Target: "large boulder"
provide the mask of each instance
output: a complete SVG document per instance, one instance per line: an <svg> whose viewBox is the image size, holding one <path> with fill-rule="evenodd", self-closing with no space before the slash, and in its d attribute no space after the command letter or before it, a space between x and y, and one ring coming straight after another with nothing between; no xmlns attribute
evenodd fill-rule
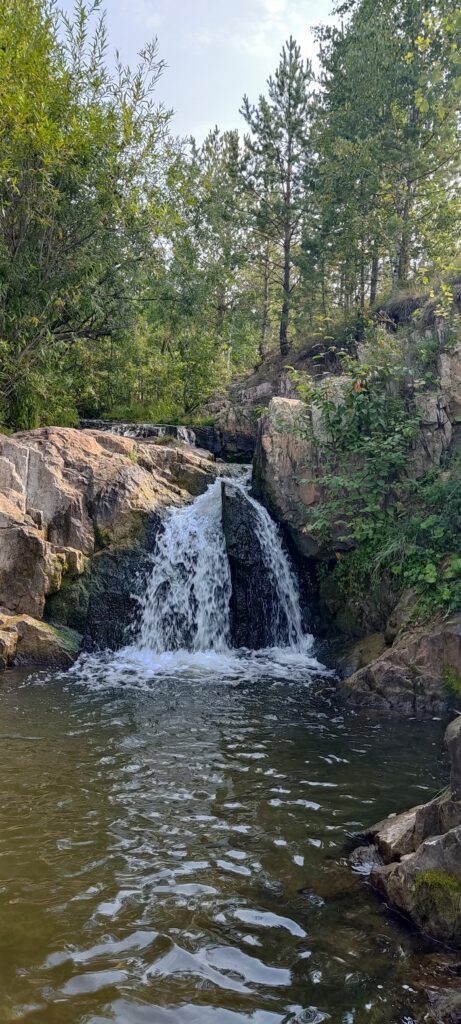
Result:
<svg viewBox="0 0 461 1024"><path fill-rule="evenodd" d="M416 925L437 939L461 945L461 825L441 835L431 837L424 841L414 853L409 853L398 862L376 867L371 874L371 881L386 897L394 907L408 914Z"/></svg>
<svg viewBox="0 0 461 1024"><path fill-rule="evenodd" d="M232 585L230 609L231 639L236 646L256 649L270 646L274 641L274 623L279 611L273 580L264 563L263 553L258 534L258 525L255 510L239 488L227 482L222 484L222 520L227 553L229 561Z"/></svg>
<svg viewBox="0 0 461 1024"><path fill-rule="evenodd" d="M26 615L8 615L0 612L0 669L4 669L14 664L29 665L40 667L68 668L78 655L81 646L82 638L79 633L68 629L60 629Z"/></svg>
<svg viewBox="0 0 461 1024"><path fill-rule="evenodd" d="M338 695L354 706L382 711L428 715L439 714L447 709L450 699L450 680L459 678L461 687L461 614L432 627L420 628L404 636L392 647L387 649L379 658L341 682L338 687Z"/></svg>
<svg viewBox="0 0 461 1024"><path fill-rule="evenodd" d="M268 411L261 417L254 460L253 485L255 492L290 533L299 551L307 557L314 557L320 553L320 543L306 531L306 514L321 498L315 449L309 435L309 426L304 403L300 400L278 397L271 400Z"/></svg>
<svg viewBox="0 0 461 1024"><path fill-rule="evenodd" d="M158 444L96 431L81 431L64 428L45 428L10 436L0 435L0 604L12 615L52 620L91 634L91 620L102 622L94 638L104 643L108 635L117 634L113 618L123 606L128 616L133 579L131 553L151 548L164 509L184 503L205 490L219 471L209 456L183 444ZM3 638L4 661L11 662L11 638ZM53 606L54 596L62 593L66 598ZM22 653L17 645L17 658Z"/></svg>
<svg viewBox="0 0 461 1024"><path fill-rule="evenodd" d="M393 815L369 829L367 834L380 856L381 862L372 866L371 883L384 895L391 905L407 914L417 926L437 939L461 945L461 804L459 789L459 770L461 762L461 716L450 724L445 735L451 763L451 787L430 801L397 815Z"/></svg>

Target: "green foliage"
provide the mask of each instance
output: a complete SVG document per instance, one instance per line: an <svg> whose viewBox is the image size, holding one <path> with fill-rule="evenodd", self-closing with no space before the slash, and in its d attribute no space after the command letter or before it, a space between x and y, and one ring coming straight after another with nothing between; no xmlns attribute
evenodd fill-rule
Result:
<svg viewBox="0 0 461 1024"><path fill-rule="evenodd" d="M461 700L461 677L458 671L452 666L447 665L443 668L442 677L445 689L450 698L457 701Z"/></svg>
<svg viewBox="0 0 461 1024"><path fill-rule="evenodd" d="M104 528L96 526L95 529L95 544L97 550L102 550L109 547L111 543L111 539L110 532Z"/></svg>
<svg viewBox="0 0 461 1024"><path fill-rule="evenodd" d="M345 603L356 603L365 590L370 595L392 589L396 601L400 592L411 588L417 595L416 614L426 617L435 612L461 608L461 485L456 460L442 472L415 472L414 456L420 424L417 404L418 382L423 389L426 384L402 363L398 339L383 339L378 336L374 338L368 363L359 362L348 356L343 357L343 376L319 382L298 380L298 386L311 411L310 439L317 447L318 462L321 469L322 500L309 514L305 528L330 544L353 549L342 554L334 570L335 584Z"/></svg>
<svg viewBox="0 0 461 1024"><path fill-rule="evenodd" d="M313 75L311 64L303 61L300 48L291 36L283 48L275 75L268 80L268 98L261 95L257 105L251 105L248 97L244 97L242 112L251 134L247 140L248 156L246 168L246 187L252 202L252 210L256 233L262 241L267 257L280 261L278 284L281 305L279 339L281 353L284 357L289 351L288 332L292 295L296 282L302 227L309 204L309 190L306 185L313 156L310 145L310 133L312 106L311 87Z"/></svg>
<svg viewBox="0 0 461 1024"><path fill-rule="evenodd" d="M314 92L312 70L293 37L283 47L279 63L256 105L244 98L242 111L249 134L213 129L201 144L169 137L169 112L156 102L156 88L164 67L155 40L146 45L134 70L108 58L102 0L77 0L70 18L51 0L0 0L0 429L28 428L47 423L76 425L79 416L158 420L193 420L212 393L265 358L278 342L283 358L291 346L304 346L307 337L331 342L332 362L342 349L351 356L358 341L370 340L370 307L397 290L406 296L413 280L424 290L438 334L448 346L457 342L461 326L456 279L460 265L459 119L461 104L461 18L456 0L349 0L342 7L342 26L319 29L319 88ZM392 495L397 494L413 423L405 419L404 387L379 388L383 373L367 360L357 370L343 416L355 439L349 458L373 461L378 492L369 498L369 517L377 516L389 471ZM430 345L420 374L427 383L436 363Z"/></svg>

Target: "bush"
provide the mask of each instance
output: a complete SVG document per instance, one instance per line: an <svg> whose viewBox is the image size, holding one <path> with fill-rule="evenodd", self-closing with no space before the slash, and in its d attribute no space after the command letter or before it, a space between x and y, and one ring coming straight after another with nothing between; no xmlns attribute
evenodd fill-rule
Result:
<svg viewBox="0 0 461 1024"><path fill-rule="evenodd" d="M334 570L335 583L345 603L353 602L359 596L393 588L396 602L401 592L410 588L417 592L416 615L424 619L437 611L448 612L461 607L461 484L456 454L444 470L428 472L420 478L415 478L412 459L420 424L414 396L428 385L426 378L403 364L399 338L388 338L370 330L370 357L367 363L343 357L343 376L340 387L330 377L318 384L298 378L298 386L305 400L319 411L323 430L311 428L310 439L316 445L324 498L308 514L307 529L331 544L331 535L354 549L341 555Z"/></svg>

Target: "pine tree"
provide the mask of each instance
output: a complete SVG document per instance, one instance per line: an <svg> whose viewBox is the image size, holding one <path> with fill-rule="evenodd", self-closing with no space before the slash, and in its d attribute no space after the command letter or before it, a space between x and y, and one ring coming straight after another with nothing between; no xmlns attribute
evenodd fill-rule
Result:
<svg viewBox="0 0 461 1024"><path fill-rule="evenodd" d="M308 165L312 158L309 145L311 116L311 98L310 87L313 77L311 65L302 59L300 48L291 36L282 51L279 65L274 75L268 79L268 97L260 96L257 105L251 105L248 97L244 96L242 112L251 132L247 142L251 156L247 171L247 185L253 196L257 229L264 239L278 244L280 253L282 305L281 309L279 338L281 355L285 357L289 351L289 323L293 289L295 285L295 270L306 206L305 178Z"/></svg>

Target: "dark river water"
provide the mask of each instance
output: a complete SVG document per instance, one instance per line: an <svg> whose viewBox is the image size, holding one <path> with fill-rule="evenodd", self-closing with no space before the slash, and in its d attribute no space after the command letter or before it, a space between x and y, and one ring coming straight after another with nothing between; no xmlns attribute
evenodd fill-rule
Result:
<svg viewBox="0 0 461 1024"><path fill-rule="evenodd" d="M327 1020L344 1024L377 1024L426 1019L425 985L437 975L440 954L382 905L363 877L354 875L347 863L353 834L390 812L424 801L440 788L446 777L440 722L372 721L338 710L308 682L288 670L266 674L263 666L235 677L185 669L136 685L136 673L114 686L106 666L87 668L83 683L76 674L39 683L8 674L2 678L0 852L0 1020L58 1024L311 1024Z"/></svg>

